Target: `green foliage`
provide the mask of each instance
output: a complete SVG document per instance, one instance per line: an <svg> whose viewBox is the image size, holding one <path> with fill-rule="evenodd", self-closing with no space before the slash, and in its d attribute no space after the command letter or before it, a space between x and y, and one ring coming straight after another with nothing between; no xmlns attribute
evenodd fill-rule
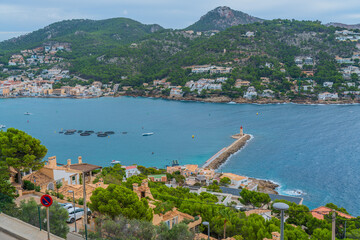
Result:
<svg viewBox="0 0 360 240"><path fill-rule="evenodd" d="M147 168L143 166L138 165L137 167L138 169L142 174L148 176L146 175L162 174L166 173L166 170L164 169L156 169L151 167Z"/></svg>
<svg viewBox="0 0 360 240"><path fill-rule="evenodd" d="M215 183L216 179L212 184L206 187L207 189L207 191L215 192L219 192L221 193L222 191L217 183Z"/></svg>
<svg viewBox="0 0 360 240"><path fill-rule="evenodd" d="M141 219L150 221L153 217L151 208L150 210L146 199L139 199L136 193L126 187L112 184L111 184L105 189L101 188L97 188L93 193L91 197L91 202L89 206L92 211L96 211L114 218L120 215L122 215L130 219Z"/></svg>
<svg viewBox="0 0 360 240"><path fill-rule="evenodd" d="M340 212L342 212L348 214L349 214L345 208L339 207L336 205L332 203L328 203L324 206L335 210L336 210Z"/></svg>
<svg viewBox="0 0 360 240"><path fill-rule="evenodd" d="M154 210L155 215L156 214L160 214L158 213L164 214L169 211L173 209L175 205L174 203L169 201L164 201L166 202L157 202L155 203L156 207Z"/></svg>
<svg viewBox="0 0 360 240"><path fill-rule="evenodd" d="M177 224L170 229L169 229L164 223L160 225L157 230L158 234L157 239L162 240L171 240L175 239L190 240L194 239L194 234L188 230L188 226L186 224L182 223Z"/></svg>
<svg viewBox="0 0 360 240"><path fill-rule="evenodd" d="M93 240L97 239L124 240L133 240L138 239L149 240L153 240L157 239L166 240L180 239L189 240L193 239L194 237L193 233L189 231L187 225L182 223L176 224L171 230L164 224L157 226L153 226L150 222L133 219L129 219L119 216L114 219L101 217L97 219L97 231L94 233L90 233L88 237Z"/></svg>
<svg viewBox="0 0 360 240"><path fill-rule="evenodd" d="M261 207L270 202L271 200L268 194L252 191L245 189L243 189L240 193L241 198L240 201L242 204L247 205L251 205L254 207Z"/></svg>
<svg viewBox="0 0 360 240"><path fill-rule="evenodd" d="M79 205L83 205L84 203L83 198L79 198L77 202L78 202Z"/></svg>
<svg viewBox="0 0 360 240"><path fill-rule="evenodd" d="M27 180L24 180L23 183L24 184L23 187L25 190L34 190L35 188L35 184Z"/></svg>
<svg viewBox="0 0 360 240"><path fill-rule="evenodd" d="M220 184L224 186L229 186L227 185L231 184L231 180L227 177L225 177L220 180Z"/></svg>
<svg viewBox="0 0 360 240"><path fill-rule="evenodd" d="M50 228L50 232L54 234L63 238L66 238L67 233L69 232L69 228L66 222L68 218L68 212L63 208L56 202L54 202L51 207L49 207ZM39 217L38 206L35 200L33 198L26 202L22 200L19 207L14 213L13 211L13 216L18 218L23 221L28 223L34 226L39 227ZM46 219L46 208L42 208L40 212L42 220ZM45 231L47 228L46 221L42 221L42 227Z"/></svg>
<svg viewBox="0 0 360 240"><path fill-rule="evenodd" d="M0 131L0 161L3 161L9 168L10 166L20 172L20 168L23 171L27 171L31 169L36 170L40 169L44 164L42 160L45 155L46 155L47 151L46 147L42 145L40 141L34 138L22 131L13 128L9 128L6 132ZM19 183L22 183L22 179L18 173L18 179Z"/></svg>
<svg viewBox="0 0 360 240"><path fill-rule="evenodd" d="M233 18L231 18L231 22L231 24L229 20L229 23L227 17L219 15L220 10L218 10L220 7L209 12L205 15L198 21L185 29L188 29L197 31L224 30L232 26L232 23L235 21L239 22L239 24L247 24L256 22L260 22L263 20L262 19L254 17L240 11L232 10L231 9L229 14L231 14Z"/></svg>

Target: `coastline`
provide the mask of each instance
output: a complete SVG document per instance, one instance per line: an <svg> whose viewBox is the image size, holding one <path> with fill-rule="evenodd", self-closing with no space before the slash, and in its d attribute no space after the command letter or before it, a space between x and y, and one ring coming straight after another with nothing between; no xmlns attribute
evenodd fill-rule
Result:
<svg viewBox="0 0 360 240"><path fill-rule="evenodd" d="M135 97L151 98L167 100L180 101L198 102L215 103L240 104L257 104L261 105L270 104L289 104L312 105L349 105L360 104L360 100L345 100L327 101L323 101L307 99L302 100L300 99L293 100L287 99L283 100L279 99L264 98L252 100L249 100L241 97L237 98L232 98L225 96L217 96L206 98L201 98L192 96L182 97L172 97L166 96L159 94L146 94L124 93L120 93L120 94L104 96L12 96L6 97L0 96L0 99L30 98L38 98L71 99L88 99L108 97Z"/></svg>
<svg viewBox="0 0 360 240"><path fill-rule="evenodd" d="M245 134L239 133L241 134L236 134L230 137L237 140L227 147L225 147L218 152L204 163L203 167L205 167L216 170L220 169L231 157L233 155L242 150L247 144L250 141L255 137L249 134ZM280 186L273 181L254 178L248 178L258 185L258 190L263 193L278 194L277 190Z"/></svg>
<svg viewBox="0 0 360 240"><path fill-rule="evenodd" d="M152 98L168 100L181 101L199 102L216 103L222 103L245 104L291 104L314 105L335 105L360 104L360 100L345 100L327 101L323 101L307 99L302 99L304 100L298 99L294 100L286 99L285 100L277 99L266 98L251 100L239 97L240 98L232 98L225 96L216 96L208 98L201 98L192 96L180 97L174 97L166 96L159 94L145 94L145 95L133 93L125 93L121 94L117 94L112 97L122 97L120 96L137 97Z"/></svg>

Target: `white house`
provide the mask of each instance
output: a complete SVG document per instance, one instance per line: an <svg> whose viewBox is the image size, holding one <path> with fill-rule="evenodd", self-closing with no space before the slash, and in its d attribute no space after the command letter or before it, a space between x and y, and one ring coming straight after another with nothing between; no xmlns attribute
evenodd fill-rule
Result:
<svg viewBox="0 0 360 240"><path fill-rule="evenodd" d="M139 175L140 173L140 171L138 170L136 165L132 165L134 166L122 166L122 168L125 168L126 178L128 178L135 175Z"/></svg>
<svg viewBox="0 0 360 240"><path fill-rule="evenodd" d="M262 97L273 98L274 96L274 91L270 90L271 89L266 89L266 91L265 89L261 95Z"/></svg>
<svg viewBox="0 0 360 240"><path fill-rule="evenodd" d="M244 98L248 99L252 99L257 97L257 93L254 87L252 86L248 88L246 93L244 94Z"/></svg>
<svg viewBox="0 0 360 240"><path fill-rule="evenodd" d="M333 84L333 82L325 82L324 81L323 86L326 87L332 88Z"/></svg>
<svg viewBox="0 0 360 240"><path fill-rule="evenodd" d="M320 100L324 100L322 101L327 100L338 99L338 93L333 93L326 92L318 94L318 99Z"/></svg>

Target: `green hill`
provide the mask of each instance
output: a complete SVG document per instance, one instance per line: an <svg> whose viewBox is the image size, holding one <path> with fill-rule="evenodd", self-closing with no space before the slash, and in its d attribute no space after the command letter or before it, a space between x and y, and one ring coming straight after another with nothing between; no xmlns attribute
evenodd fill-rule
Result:
<svg viewBox="0 0 360 240"><path fill-rule="evenodd" d="M217 30L221 31L227 28L241 24L248 24L256 22L261 22L264 20L259 18L251 16L243 12L234 10L228 7L217 7L200 18L200 20L185 29L197 31L202 31Z"/></svg>
<svg viewBox="0 0 360 240"><path fill-rule="evenodd" d="M82 19L76 20L66 20L52 24L46 27L25 35L5 41L0 42L0 49L3 51L13 51L36 47L47 41L65 41L71 43L77 43L77 41L82 41L81 45L96 44L106 44L110 43L115 44L120 44L129 43L159 30L164 29L160 26L155 24L151 25L146 25L130 19L124 18L112 18L114 19L100 20L86 20Z"/></svg>

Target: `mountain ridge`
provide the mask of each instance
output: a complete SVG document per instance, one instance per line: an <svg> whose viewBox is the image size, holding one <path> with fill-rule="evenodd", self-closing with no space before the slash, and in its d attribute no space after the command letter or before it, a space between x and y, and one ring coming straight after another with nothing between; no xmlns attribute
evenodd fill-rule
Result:
<svg viewBox="0 0 360 240"><path fill-rule="evenodd" d="M264 20L250 15L240 11L234 10L229 7L223 6L214 9L210 11L201 17L199 21L198 21L186 28L186 29L191 30L200 31L217 30L221 31L233 26L241 24L247 24L256 22L260 22L264 21Z"/></svg>

